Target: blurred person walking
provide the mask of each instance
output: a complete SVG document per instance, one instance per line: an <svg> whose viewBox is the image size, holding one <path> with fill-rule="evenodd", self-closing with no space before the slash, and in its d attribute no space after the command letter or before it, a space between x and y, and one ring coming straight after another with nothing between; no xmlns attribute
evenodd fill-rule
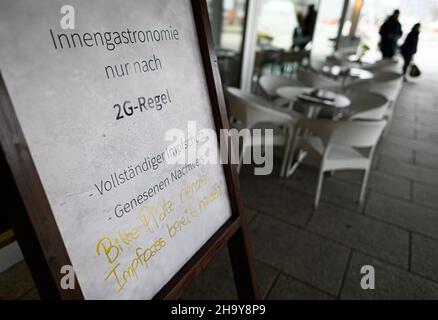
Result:
<svg viewBox="0 0 438 320"><path fill-rule="evenodd" d="M414 25L414 26L406 38L404 43L401 47L401 52L404 60L403 73L405 81L407 80L406 76L408 69L411 64L414 55L417 53L419 37L421 26L420 22Z"/></svg>
<svg viewBox="0 0 438 320"><path fill-rule="evenodd" d="M307 13L305 17L301 14L297 15L298 26L294 29L293 36L293 43L292 50L298 49L300 51L304 50L308 43L309 43L313 40L313 36L315 29L317 18L317 12L314 5L308 5Z"/></svg>
<svg viewBox="0 0 438 320"><path fill-rule="evenodd" d="M304 19L302 29L303 36L310 37L311 40L313 37L314 32L316 24L318 12L315 9L315 5L309 5L306 17Z"/></svg>
<svg viewBox="0 0 438 320"><path fill-rule="evenodd" d="M402 35L403 34L401 25L399 21L400 11L395 9L394 14L387 18L387 19L383 24L380 29L379 33L381 37L380 48L384 59L385 58L393 58L396 52L397 42Z"/></svg>

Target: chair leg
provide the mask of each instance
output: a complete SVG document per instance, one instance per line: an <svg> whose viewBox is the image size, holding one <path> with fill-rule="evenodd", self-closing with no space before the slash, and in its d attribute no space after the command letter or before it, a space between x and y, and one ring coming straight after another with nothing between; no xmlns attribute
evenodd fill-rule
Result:
<svg viewBox="0 0 438 320"><path fill-rule="evenodd" d="M369 168L365 171L363 180L360 195L359 202L359 206L362 206L364 203L366 192L368 181L369 180L370 168Z"/></svg>
<svg viewBox="0 0 438 320"><path fill-rule="evenodd" d="M321 168L319 175L317 189L315 199L314 208L317 209L318 209L321 196L323 183L324 176L324 172Z"/></svg>
<svg viewBox="0 0 438 320"><path fill-rule="evenodd" d="M287 165L289 161L289 158L288 151L286 151L283 158L282 165L280 173L280 178L283 179L286 177Z"/></svg>
<svg viewBox="0 0 438 320"><path fill-rule="evenodd" d="M286 142L285 151L283 158L282 167L280 173L280 178L286 178L287 171L289 162L289 157L294 156L290 154L292 153L291 152L293 141L293 136L292 134L288 132L288 138Z"/></svg>

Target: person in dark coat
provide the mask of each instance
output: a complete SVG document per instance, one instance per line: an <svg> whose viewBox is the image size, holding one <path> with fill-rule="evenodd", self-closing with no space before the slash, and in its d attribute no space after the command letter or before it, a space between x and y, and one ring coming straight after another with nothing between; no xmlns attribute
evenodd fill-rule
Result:
<svg viewBox="0 0 438 320"><path fill-rule="evenodd" d="M314 5L309 5L308 10L306 17L304 19L302 29L302 34L305 36L312 38L314 33L315 28L317 19L317 12Z"/></svg>
<svg viewBox="0 0 438 320"><path fill-rule="evenodd" d="M408 35L404 43L401 48L401 52L404 60L403 75L406 77L407 70L410 65L412 61L413 56L415 55L417 51L420 31L421 27L421 23L416 23L418 24L415 24L411 31Z"/></svg>
<svg viewBox="0 0 438 320"><path fill-rule="evenodd" d="M304 50L308 43L309 43L313 40L313 36L316 24L317 16L317 12L314 5L309 5L307 14L304 18L302 15L297 15L298 27L294 29L293 38L293 43L292 50L297 48L301 51Z"/></svg>
<svg viewBox="0 0 438 320"><path fill-rule="evenodd" d="M393 58L396 52L397 46L397 41L403 34L401 25L399 21L400 11L396 10L382 25L379 32L381 37L380 48L384 58Z"/></svg>

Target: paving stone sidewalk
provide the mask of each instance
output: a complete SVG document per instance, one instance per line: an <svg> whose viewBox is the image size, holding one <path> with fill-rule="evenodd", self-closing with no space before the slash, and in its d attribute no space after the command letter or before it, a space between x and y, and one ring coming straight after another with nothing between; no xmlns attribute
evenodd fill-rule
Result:
<svg viewBox="0 0 438 320"><path fill-rule="evenodd" d="M356 172L339 172L325 180L321 207L315 211L312 206L317 180L317 167L302 166L295 175L285 181L280 180L274 175L267 177L253 177L250 168L245 169L241 179L257 266L259 283L264 299L438 299L438 77L438 73L430 73L419 80L406 83L397 105L395 116L389 131L380 143L374 163L364 208L357 208L357 201L362 175ZM216 298L236 298L228 257L225 251L196 282L187 294L187 298L205 299ZM376 290L366 292L360 288L361 270L362 265L373 265L376 272ZM213 288L221 287L220 292Z"/></svg>

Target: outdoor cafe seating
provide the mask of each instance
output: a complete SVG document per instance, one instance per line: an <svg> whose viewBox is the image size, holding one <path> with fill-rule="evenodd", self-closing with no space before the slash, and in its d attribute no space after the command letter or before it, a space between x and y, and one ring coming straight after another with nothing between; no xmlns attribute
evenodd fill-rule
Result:
<svg viewBox="0 0 438 320"><path fill-rule="evenodd" d="M238 123L247 129L270 128L275 130L273 147L282 147L280 179L292 179L295 172L307 156L312 156L319 161L319 171L317 188L315 194L314 207L318 207L323 187L324 176L328 172L333 173L342 170L359 170L364 173L359 198L359 205L363 204L365 192L375 150L385 129L391 121L397 99L402 87L402 77L388 68L393 62L376 61L366 67L351 61L351 57L345 55L332 59L328 59L328 63L321 69L299 67L292 76L288 75L265 74L258 77L258 84L255 94L249 94L235 88L227 88L228 106L232 123ZM244 144L241 148L241 158L251 146ZM239 170L243 164L240 160Z"/></svg>

